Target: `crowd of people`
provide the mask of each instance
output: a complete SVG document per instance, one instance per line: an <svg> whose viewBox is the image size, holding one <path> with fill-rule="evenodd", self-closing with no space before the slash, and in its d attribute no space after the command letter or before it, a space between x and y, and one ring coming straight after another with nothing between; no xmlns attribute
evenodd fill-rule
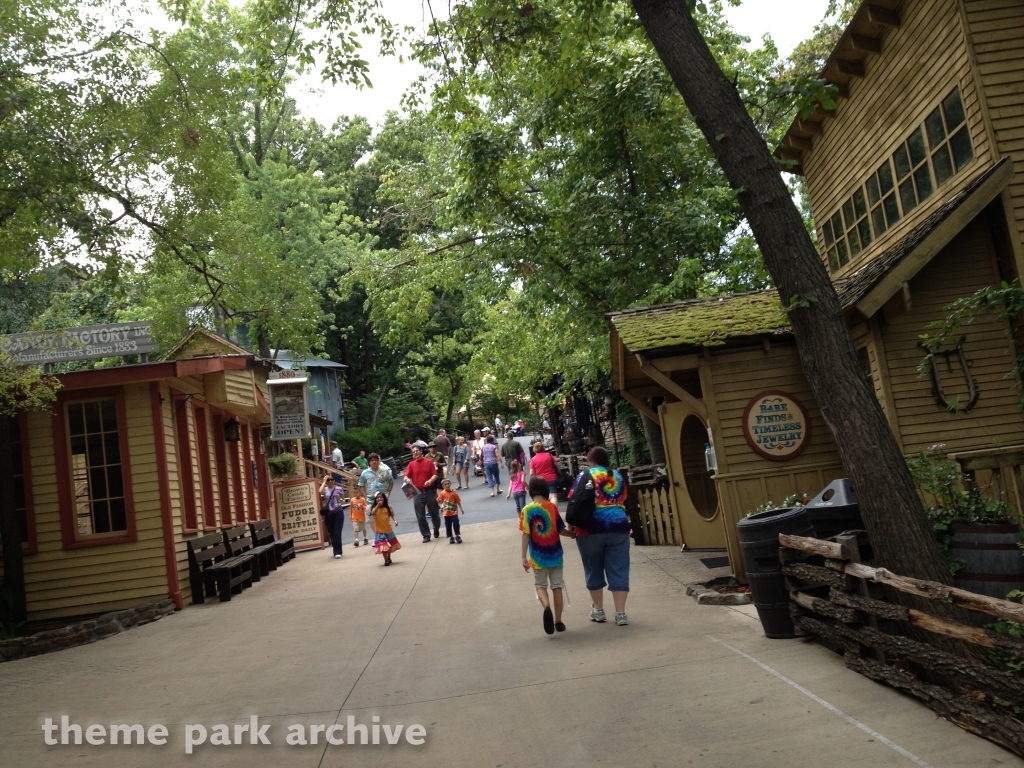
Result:
<svg viewBox="0 0 1024 768"><path fill-rule="evenodd" d="M510 437L499 447L489 427L474 431L472 442L459 435L453 444L442 428L429 446L421 441L411 444L412 459L404 469L402 489L412 503L423 544L439 538L442 518L449 544L463 543L459 516L466 514L458 491L469 488L469 467L479 467L492 498L501 494L501 469L508 468L506 499L514 498L520 525L523 568L533 572L535 591L543 609L542 625L547 634L566 631L562 616L565 590L563 538L574 539L582 562L586 586L591 598L590 621L605 623L604 589L611 591L616 625L628 625L625 605L629 590L630 551L630 522L625 508L626 486L619 472L611 468L608 452L598 445L588 452L589 469L580 472L572 484L567 520L563 520L557 505L559 471L555 459L541 440L533 443L529 460L521 444ZM376 453L360 452L359 475L353 498L346 500L337 476L328 473L321 484L322 512L335 558L341 558L346 506L353 528L354 546L370 546L367 515L374 535L372 545L388 567L401 546L394 531L398 521L388 499L396 482L392 471ZM453 490L451 476L457 484Z"/></svg>

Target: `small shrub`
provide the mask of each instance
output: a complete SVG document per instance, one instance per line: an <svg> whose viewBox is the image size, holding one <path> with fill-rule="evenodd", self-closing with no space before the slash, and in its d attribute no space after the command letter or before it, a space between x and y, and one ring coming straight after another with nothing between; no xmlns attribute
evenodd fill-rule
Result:
<svg viewBox="0 0 1024 768"><path fill-rule="evenodd" d="M950 572L953 576L966 565L963 560L952 556L951 547L954 525L958 523L1003 523L1016 521L1018 516L1014 509L1003 501L984 500L981 489L969 486L957 462L946 455L942 443L920 451L917 457L908 459L908 465L918 489L936 503L925 512L931 523L941 550L949 564Z"/></svg>
<svg viewBox="0 0 1024 768"><path fill-rule="evenodd" d="M810 500L808 493L795 493L784 498L781 503L777 505L773 502L769 500L758 506L756 509L748 511L745 516L748 517L755 514L776 509L792 508L805 506Z"/></svg>
<svg viewBox="0 0 1024 768"><path fill-rule="evenodd" d="M267 459L266 462L271 476L276 479L291 477L296 474L298 467L298 461L295 455L286 452Z"/></svg>
<svg viewBox="0 0 1024 768"><path fill-rule="evenodd" d="M342 451L344 457L349 460L358 455L360 450L366 451L367 455L371 453L377 453L383 457L398 456L406 452L400 426L394 423L383 422L374 427L359 428L335 431L333 437Z"/></svg>

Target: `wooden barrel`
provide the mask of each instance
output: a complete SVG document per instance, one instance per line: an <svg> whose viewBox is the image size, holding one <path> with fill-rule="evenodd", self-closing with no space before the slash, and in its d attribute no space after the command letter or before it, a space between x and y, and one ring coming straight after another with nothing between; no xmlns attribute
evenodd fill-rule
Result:
<svg viewBox="0 0 1024 768"><path fill-rule="evenodd" d="M954 524L951 546L952 555L964 561L966 566L955 575L955 583L958 588L997 598L1005 598L1008 592L1015 589L1024 589L1024 551L1019 546L1022 532L1018 524Z"/></svg>

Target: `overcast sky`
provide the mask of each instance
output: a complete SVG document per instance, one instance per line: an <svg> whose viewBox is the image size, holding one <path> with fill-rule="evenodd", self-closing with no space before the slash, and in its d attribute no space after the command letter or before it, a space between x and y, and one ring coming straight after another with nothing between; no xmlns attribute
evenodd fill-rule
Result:
<svg viewBox="0 0 1024 768"><path fill-rule="evenodd" d="M381 123L386 112L398 108L401 95L422 72L422 68L407 58L401 64L396 57L377 57L374 41L364 43L365 56L370 64L370 75L374 88L360 90L350 86L333 86L321 83L317 73L310 73L294 85L292 92L302 113L329 127L339 115L363 115L374 125ZM741 6L726 8L725 14L734 28L740 33L750 38L755 48L765 34L770 34L782 56L787 55L797 43L811 35L814 26L823 19L829 0L789 0L783 4L778 0L745 0ZM422 37L430 18L426 0L384 0L385 11L397 24L413 26ZM446 0L433 0L434 13L442 14L447 8Z"/></svg>

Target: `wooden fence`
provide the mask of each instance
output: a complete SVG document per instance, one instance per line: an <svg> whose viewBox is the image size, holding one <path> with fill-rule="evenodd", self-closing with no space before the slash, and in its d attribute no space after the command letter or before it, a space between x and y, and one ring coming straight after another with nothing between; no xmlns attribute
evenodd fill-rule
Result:
<svg viewBox="0 0 1024 768"><path fill-rule="evenodd" d="M867 544L864 532L853 532L828 541L780 534L780 558L790 595L794 625L805 632L819 637L844 656L847 667L920 699L939 715L1024 757L1024 677L990 663L991 654L1024 662L1024 640L975 626L962 624L885 600L885 587L932 601L947 603L1011 622L1024 623L1024 605L985 596L941 584L902 576L861 563L860 554ZM967 648L978 647L978 652L950 653L950 638Z"/></svg>
<svg viewBox="0 0 1024 768"><path fill-rule="evenodd" d="M627 507L631 514L634 538L638 544L683 546L681 525L671 503L671 496L666 468L664 464L630 467L625 472L628 492L627 497Z"/></svg>

